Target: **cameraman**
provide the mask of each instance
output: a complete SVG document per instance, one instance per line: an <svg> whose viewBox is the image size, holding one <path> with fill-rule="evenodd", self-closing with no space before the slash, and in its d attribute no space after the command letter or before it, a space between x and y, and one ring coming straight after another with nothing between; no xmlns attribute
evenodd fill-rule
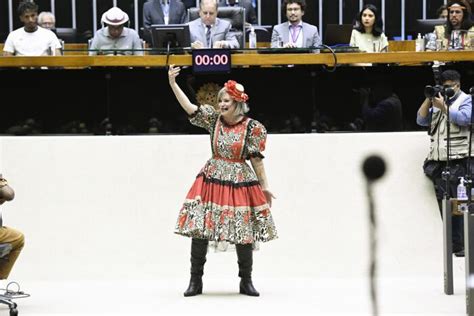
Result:
<svg viewBox="0 0 474 316"><path fill-rule="evenodd" d="M467 162L470 134L469 126L472 108L471 96L460 90L460 74L454 70L447 70L441 73L440 80L443 86L437 86L425 89L426 98L417 112L417 123L422 126L429 126L429 134L431 138L430 150L423 167L426 175L432 180L441 214L442 214L442 200L447 187L442 177L442 172L445 167L448 156L447 151L447 141L448 135L450 141L449 164L450 169L449 188L449 197L456 197L457 192L458 178L467 174ZM452 231L453 251L456 256L464 256L463 235L463 216L452 216ZM445 102L444 95L451 95L449 89L454 90L454 95ZM447 132L447 126L448 110L450 123L450 136Z"/></svg>

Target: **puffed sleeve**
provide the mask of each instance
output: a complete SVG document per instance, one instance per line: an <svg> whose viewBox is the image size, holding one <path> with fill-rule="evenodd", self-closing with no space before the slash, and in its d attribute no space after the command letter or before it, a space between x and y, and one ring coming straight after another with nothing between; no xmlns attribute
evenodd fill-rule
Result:
<svg viewBox="0 0 474 316"><path fill-rule="evenodd" d="M194 113L189 116L189 119L190 123L194 125L205 129L209 131L213 128L215 124L218 117L218 114L215 109L211 106L206 104L207 105L202 105L198 107L198 108Z"/></svg>
<svg viewBox="0 0 474 316"><path fill-rule="evenodd" d="M248 131L244 155L245 159L249 159L252 157L257 157L264 158L262 153L265 149L266 142L267 132L264 126L259 122L255 120L251 120L248 126Z"/></svg>

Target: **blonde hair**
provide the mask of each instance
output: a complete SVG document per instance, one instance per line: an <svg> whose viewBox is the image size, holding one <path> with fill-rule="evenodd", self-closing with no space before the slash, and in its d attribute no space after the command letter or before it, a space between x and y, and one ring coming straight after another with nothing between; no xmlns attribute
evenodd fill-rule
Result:
<svg viewBox="0 0 474 316"><path fill-rule="evenodd" d="M235 113L238 115L243 115L249 112L249 107L247 103L245 102L241 102L237 101L231 97L231 98L236 105ZM221 89L220 89L217 95L217 101L219 102L224 94L228 94L226 89L225 87Z"/></svg>

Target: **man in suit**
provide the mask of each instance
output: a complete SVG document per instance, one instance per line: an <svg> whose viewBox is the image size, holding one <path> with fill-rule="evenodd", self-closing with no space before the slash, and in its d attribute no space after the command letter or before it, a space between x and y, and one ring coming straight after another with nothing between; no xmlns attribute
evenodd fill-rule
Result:
<svg viewBox="0 0 474 316"><path fill-rule="evenodd" d="M186 9L184 5L181 1L177 0L150 0L144 4L143 9L143 24L145 29L150 28L154 24L183 24L187 22L187 13Z"/></svg>
<svg viewBox="0 0 474 316"><path fill-rule="evenodd" d="M256 24L258 23L255 9L251 2L251 0L219 0L219 4L218 2L219 7L234 6L240 6L244 8L245 10L246 18L246 22L250 24ZM248 28L251 25L247 25Z"/></svg>
<svg viewBox="0 0 474 316"><path fill-rule="evenodd" d="M196 49L199 48L227 48L236 49L240 46L236 37L230 32L231 26L230 22L217 18L218 6L216 0L203 0L200 2L199 13L200 18L193 21L189 22L190 35L191 39L191 47Z"/></svg>
<svg viewBox="0 0 474 316"><path fill-rule="evenodd" d="M317 27L308 23L303 22L302 18L304 15L306 5L305 0L284 0L282 8L283 12L286 14L288 21L274 26L271 41L271 47L274 48L282 47L287 48L301 48L316 47L321 45L321 39L319 35Z"/></svg>

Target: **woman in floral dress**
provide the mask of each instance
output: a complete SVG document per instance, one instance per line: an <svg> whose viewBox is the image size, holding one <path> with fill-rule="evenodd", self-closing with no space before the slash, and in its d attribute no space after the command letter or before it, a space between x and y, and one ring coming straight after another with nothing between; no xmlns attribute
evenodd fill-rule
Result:
<svg viewBox="0 0 474 316"><path fill-rule="evenodd" d="M269 189L261 154L265 147L266 131L263 124L244 115L249 110L246 102L248 98L242 85L230 79L218 93L219 113L210 105L193 105L175 81L181 69L171 64L168 72L170 85L179 103L190 117L190 122L209 131L211 140L212 156L201 170L187 195L179 214L175 230L177 234L192 238L191 253L191 280L183 296L194 296L202 293L202 279L204 264L209 243L220 250L226 250L228 244L235 245L239 265L240 293L251 296L260 296L253 285L251 277L253 261L252 252L258 242L266 242L278 237L270 210L273 195ZM250 159L254 171L244 160Z"/></svg>

